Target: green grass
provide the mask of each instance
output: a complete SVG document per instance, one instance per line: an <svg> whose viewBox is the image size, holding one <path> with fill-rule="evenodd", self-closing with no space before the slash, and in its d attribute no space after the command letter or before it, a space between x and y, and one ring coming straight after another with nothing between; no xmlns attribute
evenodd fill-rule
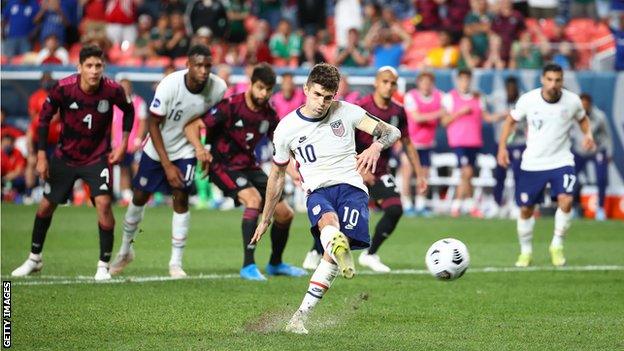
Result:
<svg viewBox="0 0 624 351"><path fill-rule="evenodd" d="M440 282L424 274L360 275L349 281L339 278L315 311L306 337L281 332L285 322L298 306L307 288L308 279L274 278L265 283L252 283L233 278L110 284L95 284L77 281L69 284L29 285L23 284L57 280L52 277L93 276L98 256L98 240L95 210L86 208L58 208L44 247L45 266L41 276L13 280L13 348L17 350L51 349L86 350L372 350L624 350L624 223L617 222L574 221L566 243L566 255L570 266L605 265L619 266L619 270L579 271L544 270L540 271L486 273L474 269L486 267L511 267L518 253L514 221L436 218L432 219L404 218L393 235L380 250L380 255L393 269L424 269L424 254L431 242L451 235L465 242L471 252L471 268L465 276L454 282ZM242 260L240 236L240 211L222 212L194 211L184 262L189 275L209 274L228 275L237 274ZM171 210L167 208L149 208L136 245L137 259L124 273L128 276L166 276L169 257ZM2 205L1 273L5 279L27 256L35 208ZM306 215L297 214L285 256L285 261L300 264L311 243ZM548 247L553 224L551 219L539 219L536 226L534 256L536 266L549 267ZM270 241L267 235L258 249L257 260L262 268L268 260ZM116 220L121 221L124 210L116 208ZM119 243L120 227L118 223L116 249Z"/></svg>

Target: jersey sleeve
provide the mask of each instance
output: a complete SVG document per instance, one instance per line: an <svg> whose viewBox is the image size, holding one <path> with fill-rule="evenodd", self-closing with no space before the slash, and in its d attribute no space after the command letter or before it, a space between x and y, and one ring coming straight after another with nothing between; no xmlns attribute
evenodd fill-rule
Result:
<svg viewBox="0 0 624 351"><path fill-rule="evenodd" d="M527 110L528 106L527 102L526 95L522 95L510 113L511 117L517 122L519 122L525 120L527 115Z"/></svg>
<svg viewBox="0 0 624 351"><path fill-rule="evenodd" d="M364 117L367 116L367 111L357 105L344 102L339 102L345 105L341 108L344 108L344 113L345 123L351 125L354 130L357 127Z"/></svg>
<svg viewBox="0 0 624 351"><path fill-rule="evenodd" d="M284 122L280 122L274 132L272 141L273 143L273 162L280 166L284 166L288 164L290 160L290 149L288 143L286 129Z"/></svg>
<svg viewBox="0 0 624 351"><path fill-rule="evenodd" d="M224 99L210 109L208 111L203 117L203 121L207 128L214 128L225 123L229 118L230 112L229 108L230 104L230 99Z"/></svg>
<svg viewBox="0 0 624 351"><path fill-rule="evenodd" d="M167 115L172 100L171 95L171 91L170 86L171 80L166 78L158 84L155 94L149 109L152 114L163 117Z"/></svg>
<svg viewBox="0 0 624 351"><path fill-rule="evenodd" d="M405 108L401 108L400 113L398 116L399 119L398 124L398 129L400 130L402 138L403 137L408 137L407 120L406 112Z"/></svg>
<svg viewBox="0 0 624 351"><path fill-rule="evenodd" d="M447 112L451 112L453 108L453 100L451 94L447 93L448 94L444 94L441 101L442 106Z"/></svg>
<svg viewBox="0 0 624 351"><path fill-rule="evenodd" d="M113 102L123 113L123 123L122 130L125 132L130 132L132 129L134 123L135 113L134 107L131 98L126 95L124 89L120 86L116 86L115 93Z"/></svg>

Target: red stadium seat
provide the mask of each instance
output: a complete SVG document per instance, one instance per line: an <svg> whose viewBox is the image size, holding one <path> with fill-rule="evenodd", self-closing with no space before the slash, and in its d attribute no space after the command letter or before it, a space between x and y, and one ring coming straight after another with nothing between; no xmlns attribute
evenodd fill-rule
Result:
<svg viewBox="0 0 624 351"><path fill-rule="evenodd" d="M9 59L8 57L4 55L0 55L0 64L4 65L9 63Z"/></svg>
<svg viewBox="0 0 624 351"><path fill-rule="evenodd" d="M150 58L146 59L145 64L146 66L151 67L163 67L163 68L170 65L172 61L171 58L163 56L157 56Z"/></svg>
<svg viewBox="0 0 624 351"><path fill-rule="evenodd" d="M79 43L75 43L70 47L69 52L69 60L70 64L78 64L79 62L79 54L82 47L83 46Z"/></svg>
<svg viewBox="0 0 624 351"><path fill-rule="evenodd" d="M24 59L24 55L18 55L10 58L10 63L16 65L20 65L23 63Z"/></svg>
<svg viewBox="0 0 624 351"><path fill-rule="evenodd" d="M122 66L133 67L138 67L142 66L143 62L142 58L138 57L130 56L126 57L122 57L118 60L117 64Z"/></svg>
<svg viewBox="0 0 624 351"><path fill-rule="evenodd" d="M335 60L337 53L337 46L334 42L334 44L321 45L319 48L320 51L323 55L327 61L328 63L332 64L336 61Z"/></svg>
<svg viewBox="0 0 624 351"><path fill-rule="evenodd" d="M184 56L176 58L173 60L173 64L176 68L181 69L179 68L184 68L186 67L187 59L188 59L187 56Z"/></svg>

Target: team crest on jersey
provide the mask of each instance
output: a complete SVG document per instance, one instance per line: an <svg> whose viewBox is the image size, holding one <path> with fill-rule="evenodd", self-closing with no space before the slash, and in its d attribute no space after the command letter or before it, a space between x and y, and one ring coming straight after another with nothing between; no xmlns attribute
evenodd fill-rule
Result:
<svg viewBox="0 0 624 351"><path fill-rule="evenodd" d="M331 123L330 125L335 136L342 137L347 133L345 133L346 131L344 125L341 120L337 120L337 121Z"/></svg>
<svg viewBox="0 0 624 351"><path fill-rule="evenodd" d="M321 210L321 206L319 205L315 205L317 206L313 207L312 211L313 215L317 215L319 214Z"/></svg>
<svg viewBox="0 0 624 351"><path fill-rule="evenodd" d="M531 121L531 123L535 129L540 130L543 124L543 120L539 119L535 119Z"/></svg>
<svg viewBox="0 0 624 351"><path fill-rule="evenodd" d="M266 133L268 130L269 126L269 122L265 120L266 121L262 121L259 126L259 132L262 134Z"/></svg>
<svg viewBox="0 0 624 351"><path fill-rule="evenodd" d="M108 100L101 100L98 102L97 111L100 113L105 113L109 111L110 105Z"/></svg>
<svg viewBox="0 0 624 351"><path fill-rule="evenodd" d="M161 105L161 101L157 98L156 98L153 100L152 107L157 108Z"/></svg>
<svg viewBox="0 0 624 351"><path fill-rule="evenodd" d="M242 187L246 185L248 180L243 177L238 177L236 180L236 184L240 187Z"/></svg>

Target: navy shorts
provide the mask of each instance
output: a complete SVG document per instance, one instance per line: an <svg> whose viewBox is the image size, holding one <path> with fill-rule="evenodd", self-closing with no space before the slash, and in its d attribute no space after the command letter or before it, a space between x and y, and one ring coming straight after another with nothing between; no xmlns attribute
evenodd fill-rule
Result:
<svg viewBox="0 0 624 351"><path fill-rule="evenodd" d="M420 162L423 167L430 167L431 165L431 155L432 149L430 148L426 148L428 149L417 149L417 152L419 156Z"/></svg>
<svg viewBox="0 0 624 351"><path fill-rule="evenodd" d="M458 167L470 166L475 167L476 159L477 154L480 148L474 147L454 147L453 151L457 157Z"/></svg>
<svg viewBox="0 0 624 351"><path fill-rule="evenodd" d="M160 162L152 159L146 153L142 153L137 173L132 182L133 188L149 193L162 192L160 193L171 194L173 190L167 180L166 174ZM184 192L189 193L193 184L197 159L193 157L194 158L180 159L171 162L182 171L184 187L182 189Z"/></svg>
<svg viewBox="0 0 624 351"><path fill-rule="evenodd" d="M318 222L323 214L329 212L333 212L337 214L340 224L340 231L350 239L350 245L352 249L361 249L368 248L370 244L369 230L368 226L369 220L368 195L361 189L348 184L339 184L333 186L317 189L308 196L307 203L308 216L311 223L313 235L319 236Z"/></svg>
<svg viewBox="0 0 624 351"><path fill-rule="evenodd" d="M550 184L551 191L550 196L555 197L560 194L567 194L572 195L577 185L577 180L574 168L573 166L565 166L557 169L541 171L526 171L521 169L518 179L518 183L516 187L515 196L516 202L518 206L532 206L543 201L543 195L547 184Z"/></svg>

